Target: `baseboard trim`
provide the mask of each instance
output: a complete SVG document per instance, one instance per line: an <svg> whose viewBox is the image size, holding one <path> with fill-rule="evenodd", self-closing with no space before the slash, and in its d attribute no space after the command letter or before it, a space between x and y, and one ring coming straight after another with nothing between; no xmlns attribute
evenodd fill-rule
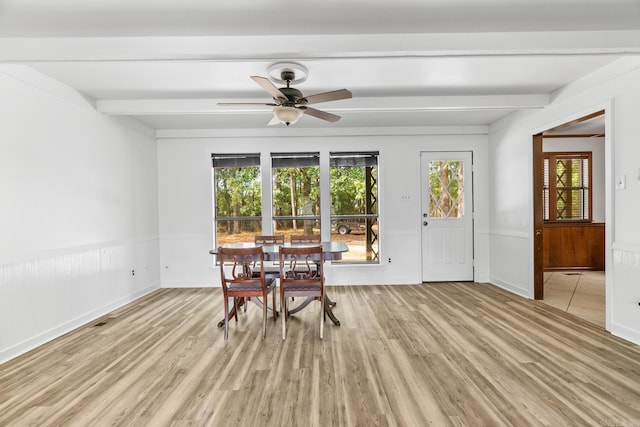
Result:
<svg viewBox="0 0 640 427"><path fill-rule="evenodd" d="M637 345L640 345L640 332L632 330L626 327L616 324L612 324L610 329L611 334L625 340Z"/></svg>
<svg viewBox="0 0 640 427"><path fill-rule="evenodd" d="M212 283L207 283L199 281L166 281L161 284L160 288L203 288L220 287L220 285L216 285Z"/></svg>
<svg viewBox="0 0 640 427"><path fill-rule="evenodd" d="M534 298L529 293L529 291L495 278L496 277L490 277L489 283L510 292L525 298L530 299Z"/></svg>
<svg viewBox="0 0 640 427"><path fill-rule="evenodd" d="M0 352L0 364L4 363L26 353L71 331L85 325L106 314L138 299L158 289L160 286L151 286L98 309L46 331L36 336L4 350Z"/></svg>

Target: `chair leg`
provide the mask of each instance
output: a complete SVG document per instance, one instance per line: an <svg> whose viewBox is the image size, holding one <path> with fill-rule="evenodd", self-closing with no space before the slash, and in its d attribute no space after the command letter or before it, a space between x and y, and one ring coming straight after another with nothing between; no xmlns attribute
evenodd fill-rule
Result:
<svg viewBox="0 0 640 427"><path fill-rule="evenodd" d="M268 317L267 310L267 303L268 299L266 293L263 293L263 332L262 337L263 335L263 341L266 337L266 331L267 315Z"/></svg>
<svg viewBox="0 0 640 427"><path fill-rule="evenodd" d="M320 339L323 339L324 324L325 316L325 299L323 294L320 299L321 304L320 323Z"/></svg>
<svg viewBox="0 0 640 427"><path fill-rule="evenodd" d="M286 298L282 292L281 294L281 307L282 327L282 339L284 340L286 337L286 323L287 315Z"/></svg>
<svg viewBox="0 0 640 427"><path fill-rule="evenodd" d="M234 308L234 312L235 320L237 323L238 319L238 306L237 301L238 303L238 298L236 297L233 298ZM245 306L246 308L246 303Z"/></svg>
<svg viewBox="0 0 640 427"><path fill-rule="evenodd" d="M229 320L228 299L225 295L224 302L224 339L227 340L228 338L228 326Z"/></svg>
<svg viewBox="0 0 640 427"><path fill-rule="evenodd" d="M275 285L272 291L272 295L273 319L275 323L277 320L276 300L276 292Z"/></svg>

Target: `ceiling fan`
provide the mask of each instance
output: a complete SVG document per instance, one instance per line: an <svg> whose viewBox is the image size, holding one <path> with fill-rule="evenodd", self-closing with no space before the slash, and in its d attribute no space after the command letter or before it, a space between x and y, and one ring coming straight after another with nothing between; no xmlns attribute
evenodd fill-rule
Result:
<svg viewBox="0 0 640 427"><path fill-rule="evenodd" d="M310 107L307 105L351 98L353 93L346 89L342 89L306 96L299 90L290 86L290 82L295 81L295 71L290 69L283 69L281 72L281 80L286 83L286 87L277 88L268 78L259 76L251 76L252 79L274 98L272 103L218 103L218 105L265 105L274 107L273 112L274 116L268 125L275 125L281 123L288 125L295 123L300 118L303 113L317 118L331 122L336 122L341 118L340 116Z"/></svg>

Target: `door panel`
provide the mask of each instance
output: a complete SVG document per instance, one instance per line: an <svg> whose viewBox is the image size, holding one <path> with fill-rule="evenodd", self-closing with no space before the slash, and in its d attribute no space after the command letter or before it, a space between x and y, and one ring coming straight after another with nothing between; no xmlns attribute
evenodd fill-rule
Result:
<svg viewBox="0 0 640 427"><path fill-rule="evenodd" d="M422 278L423 282L438 281L473 281L473 204L472 152L426 152L421 154L422 234Z"/></svg>
<svg viewBox="0 0 640 427"><path fill-rule="evenodd" d="M544 269L543 265L544 261L543 252L543 186L544 177L543 156L543 134L538 134L533 136L533 178L534 234L533 242L534 246L534 299L544 299L544 278L543 273Z"/></svg>

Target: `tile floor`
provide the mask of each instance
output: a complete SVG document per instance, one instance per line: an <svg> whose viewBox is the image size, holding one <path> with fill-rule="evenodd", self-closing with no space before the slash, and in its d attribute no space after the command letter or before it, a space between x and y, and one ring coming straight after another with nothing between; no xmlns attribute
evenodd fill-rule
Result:
<svg viewBox="0 0 640 427"><path fill-rule="evenodd" d="M605 271L577 271L557 271L544 273L544 303L560 309L604 328L605 324Z"/></svg>

